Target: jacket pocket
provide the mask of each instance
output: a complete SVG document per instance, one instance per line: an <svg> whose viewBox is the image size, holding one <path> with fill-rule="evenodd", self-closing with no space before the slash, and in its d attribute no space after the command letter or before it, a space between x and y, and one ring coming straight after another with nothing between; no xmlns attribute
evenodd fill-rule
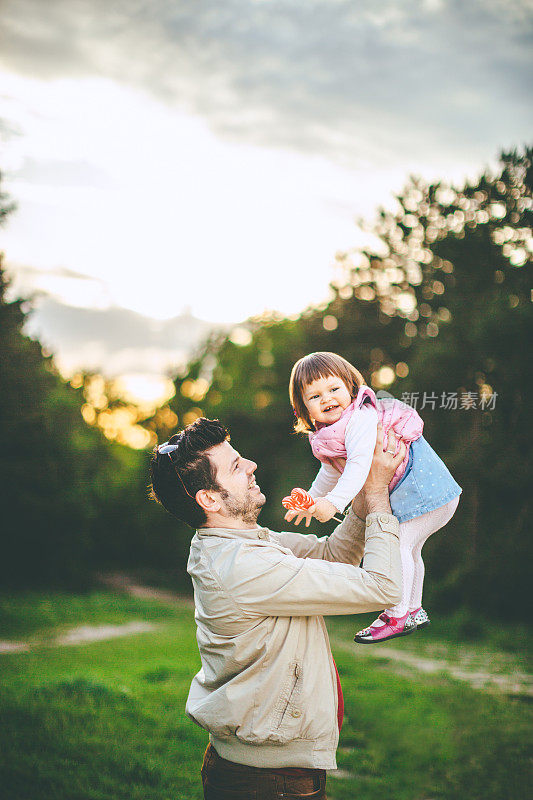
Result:
<svg viewBox="0 0 533 800"><path fill-rule="evenodd" d="M275 721L274 730L279 732L283 724L288 722L292 719L297 719L301 718L302 714L301 710L295 707L294 702L299 695L300 691L301 666L296 662L291 663L289 676L276 708L277 721Z"/></svg>

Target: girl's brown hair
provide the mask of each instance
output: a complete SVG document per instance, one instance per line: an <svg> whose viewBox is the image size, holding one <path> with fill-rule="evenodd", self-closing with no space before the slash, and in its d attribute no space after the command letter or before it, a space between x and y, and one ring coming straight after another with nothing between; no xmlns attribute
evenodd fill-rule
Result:
<svg viewBox="0 0 533 800"><path fill-rule="evenodd" d="M344 383L353 399L355 397L360 386L365 384L363 376L355 367L342 357L332 352L314 352L298 360L293 367L290 378L289 387L290 400L297 419L294 425L295 432L309 432L315 430L303 399L303 392L306 386L320 378L326 378L332 375L339 377Z"/></svg>

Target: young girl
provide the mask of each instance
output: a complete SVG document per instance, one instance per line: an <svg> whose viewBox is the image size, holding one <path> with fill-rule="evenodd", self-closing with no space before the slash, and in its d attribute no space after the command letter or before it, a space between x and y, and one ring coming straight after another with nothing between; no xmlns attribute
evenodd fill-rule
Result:
<svg viewBox="0 0 533 800"><path fill-rule="evenodd" d="M355 641L363 643L375 643L410 633L429 624L429 618L422 606L422 594L424 571L421 550L427 538L445 525L452 517L457 507L461 490L442 461L422 436L423 422L413 408L393 398L377 399L356 368L339 355L327 352L316 352L299 359L292 369L289 388L290 398L296 417L295 431L308 433L313 453L321 462L321 467L309 491L316 503L305 513L324 523L343 510L361 490L369 473L376 441L378 421L383 425L385 450L387 446L387 433L391 428L408 446L407 453L389 485L391 509L400 524L400 545L403 574L403 592L401 602L396 606L386 610L367 628L357 633ZM285 518L290 521L297 512L289 511Z"/></svg>

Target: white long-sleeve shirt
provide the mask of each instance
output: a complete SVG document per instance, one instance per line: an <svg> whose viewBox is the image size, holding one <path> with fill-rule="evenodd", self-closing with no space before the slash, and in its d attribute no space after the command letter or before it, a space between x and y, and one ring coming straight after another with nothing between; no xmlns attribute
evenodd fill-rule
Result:
<svg viewBox="0 0 533 800"><path fill-rule="evenodd" d="M309 493L314 499L323 498L329 500L341 513L363 487L369 472L375 447L377 432L378 415L376 409L367 403L358 409L354 410L345 430L345 446L347 454L346 463L340 477L338 469L328 463L323 463L309 491Z"/></svg>

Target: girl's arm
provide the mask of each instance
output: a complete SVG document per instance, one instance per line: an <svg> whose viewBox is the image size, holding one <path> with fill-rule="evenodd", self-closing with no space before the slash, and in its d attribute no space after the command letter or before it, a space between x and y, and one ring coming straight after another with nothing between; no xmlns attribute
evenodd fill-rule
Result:
<svg viewBox="0 0 533 800"><path fill-rule="evenodd" d="M346 465L334 488L330 490L325 499L329 501L341 512L358 494L365 482L369 472L376 442L378 418L377 412L371 405L365 405L353 413L345 432L345 445L347 453Z"/></svg>
<svg viewBox="0 0 533 800"><path fill-rule="evenodd" d="M332 491L337 483L339 477L339 473L332 465L323 463L313 483L308 491L309 494L315 499L325 496L328 492Z"/></svg>

